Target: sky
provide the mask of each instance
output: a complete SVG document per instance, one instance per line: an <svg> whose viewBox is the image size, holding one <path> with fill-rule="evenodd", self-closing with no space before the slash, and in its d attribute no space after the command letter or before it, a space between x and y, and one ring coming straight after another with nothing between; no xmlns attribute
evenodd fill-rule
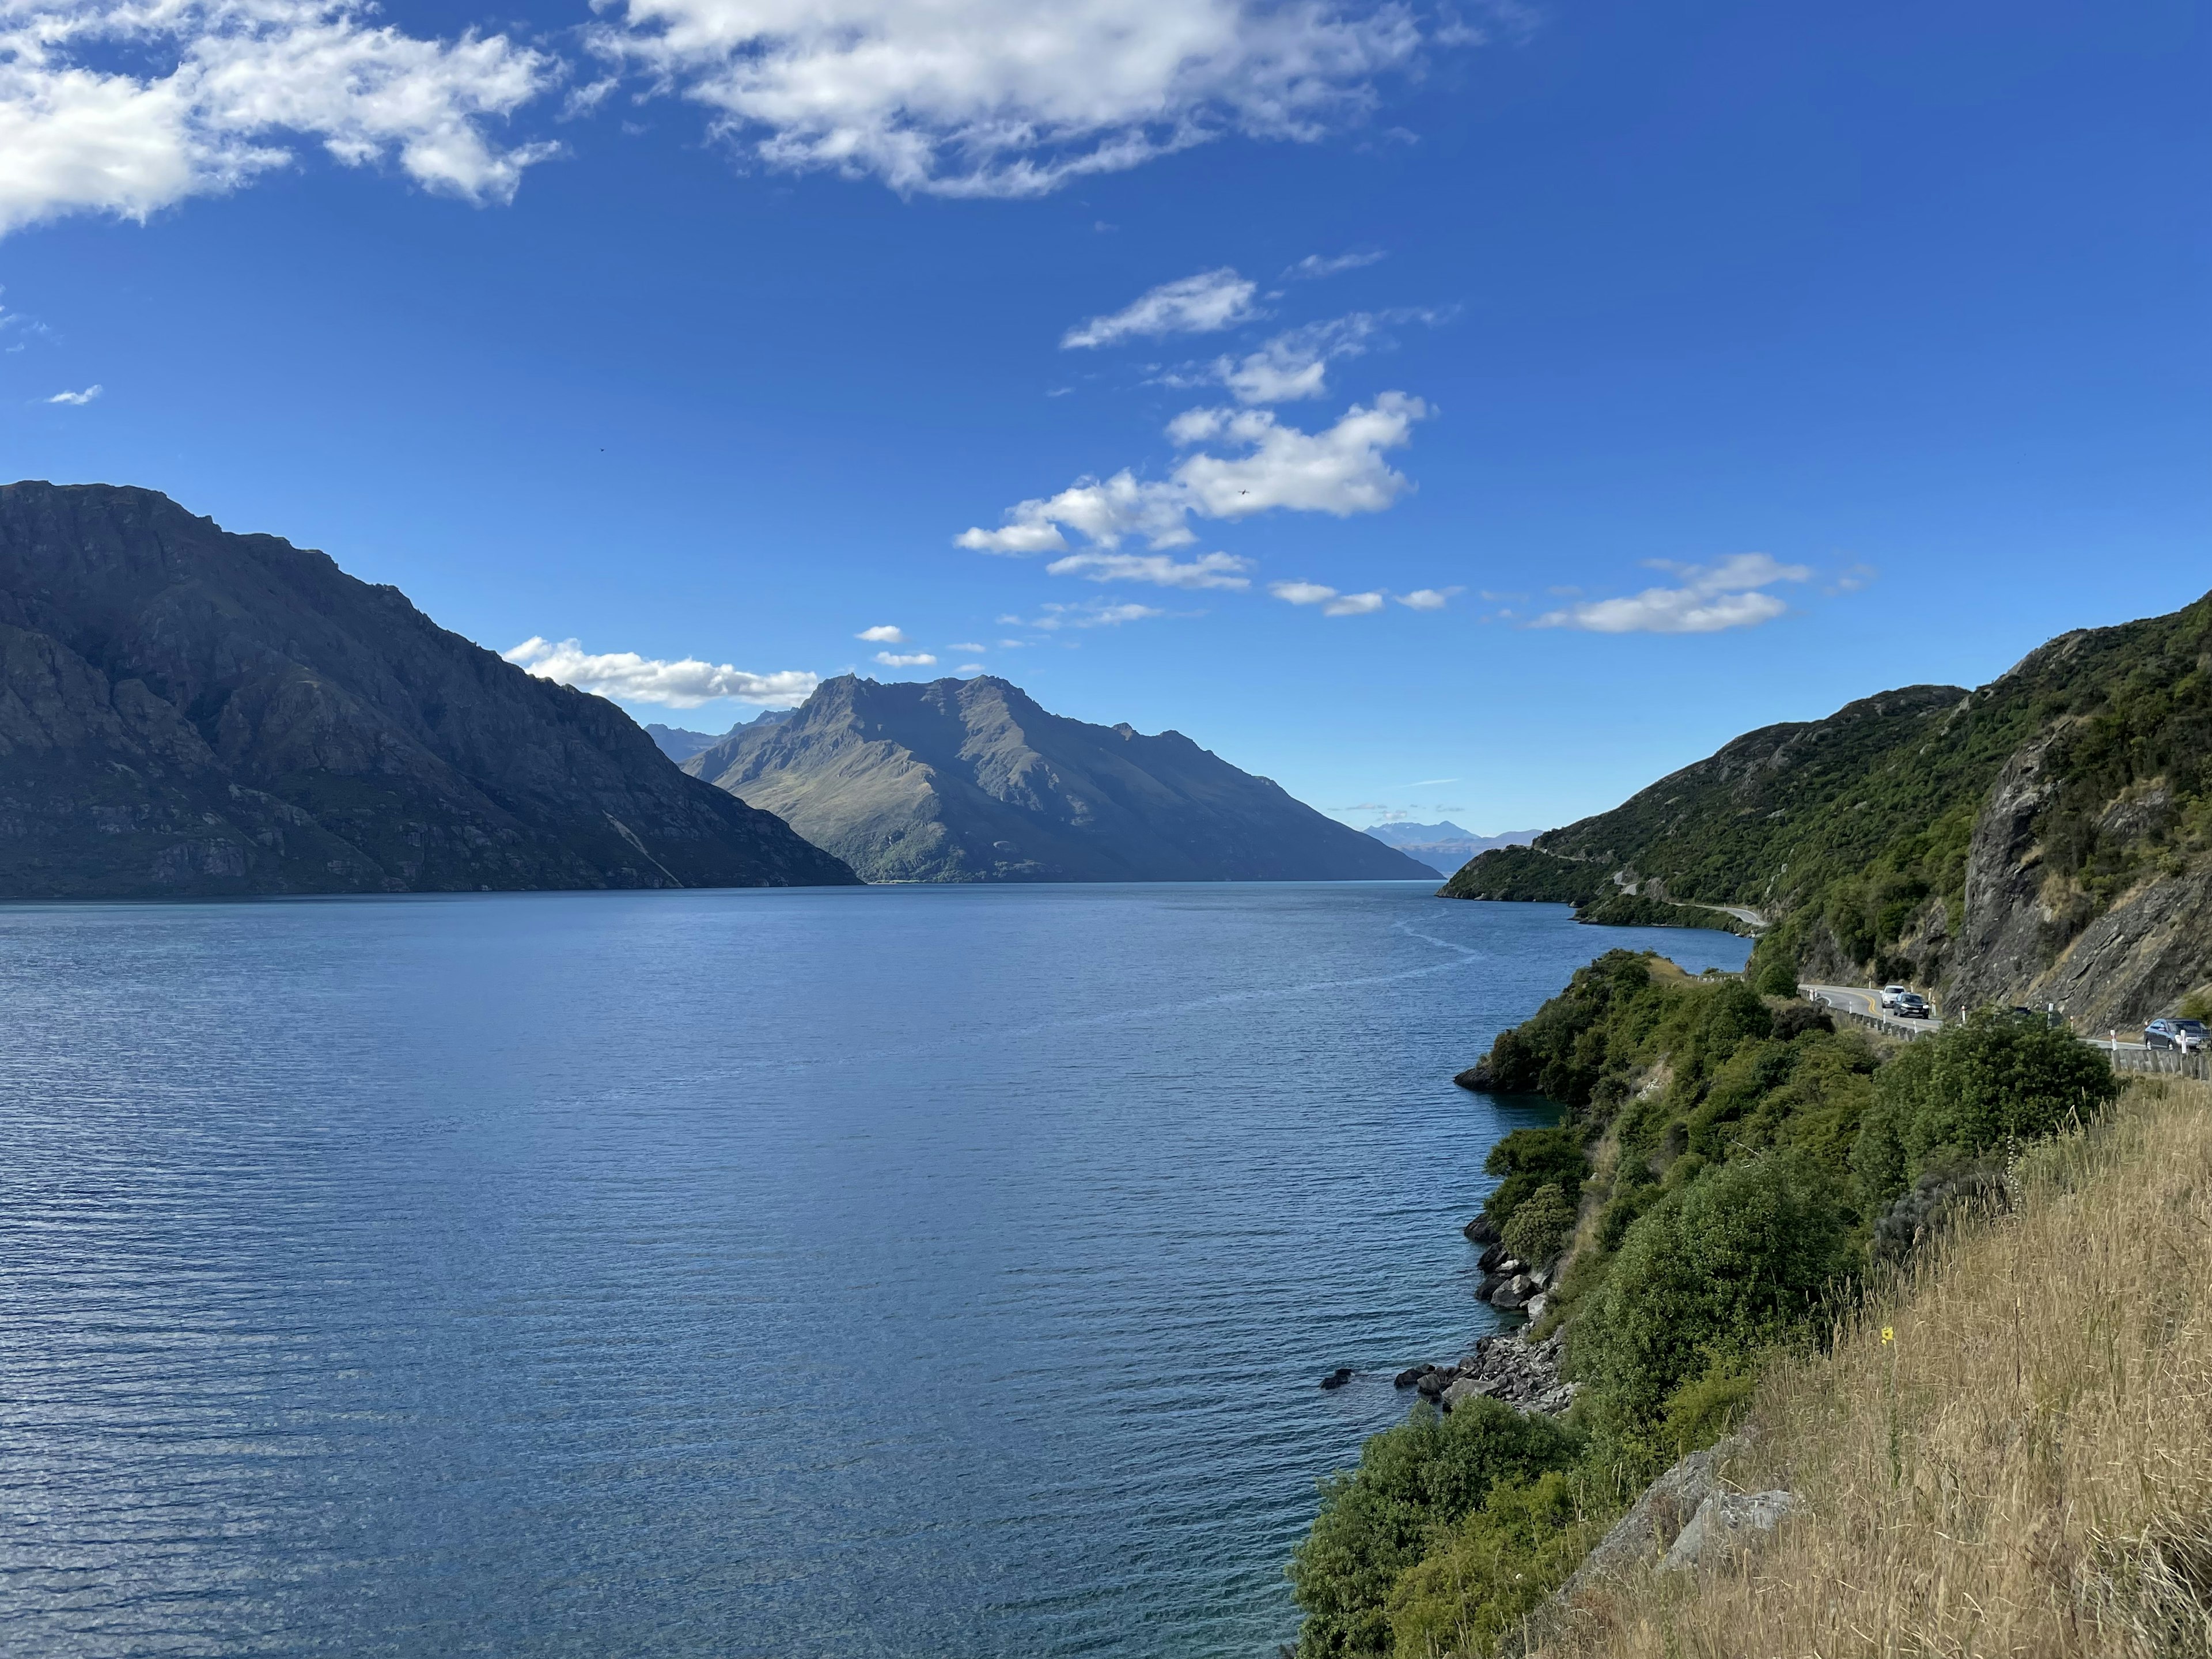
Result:
<svg viewBox="0 0 2212 1659"><path fill-rule="evenodd" d="M2212 587L2212 7L2164 1L1830 6L1567 0L1444 5L1254 0L533 0L523 8L277 0L3 0L0 21L0 476L148 485L226 526L319 548L468 637L660 722L716 732L846 671L886 679L999 673L1061 714L1179 732L1349 823L1449 817L1481 833L1554 825L1606 807L1741 732L1903 684L1984 684L2052 634L2172 610Z"/></svg>

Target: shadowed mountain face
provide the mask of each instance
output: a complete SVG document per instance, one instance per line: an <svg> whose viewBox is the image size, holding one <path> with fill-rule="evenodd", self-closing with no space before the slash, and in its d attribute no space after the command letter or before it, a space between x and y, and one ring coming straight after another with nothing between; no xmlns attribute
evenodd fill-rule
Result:
<svg viewBox="0 0 2212 1659"><path fill-rule="evenodd" d="M1272 781L1242 772L1173 731L1152 737L1054 716L1008 682L994 678L885 684L848 676L824 683L792 719L768 727L748 727L685 763L684 769L775 813L872 880L949 881L1415 879L1431 875L1422 865L1299 803Z"/></svg>
<svg viewBox="0 0 2212 1659"><path fill-rule="evenodd" d="M398 590L349 578L326 556L267 536L228 534L149 489L24 483L0 488L0 896L86 897L366 891L850 884L852 873L772 817L684 776L612 703L533 677L428 621Z"/></svg>

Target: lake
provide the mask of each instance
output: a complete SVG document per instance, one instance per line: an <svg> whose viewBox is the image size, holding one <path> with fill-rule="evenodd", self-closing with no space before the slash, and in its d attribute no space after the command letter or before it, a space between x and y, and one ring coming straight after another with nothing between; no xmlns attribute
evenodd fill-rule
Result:
<svg viewBox="0 0 2212 1659"><path fill-rule="evenodd" d="M1457 1091L1449 1077L1607 947L1660 948L1691 969L1742 964L1748 942L1719 933L1580 927L1563 907L1440 902L1419 884L744 890L0 908L0 1607L10 1651L57 1655L1097 1656L1264 1659L1297 1628L1281 1565L1313 1515L1314 1483L1406 1410L1389 1374L1494 1329L1461 1227L1485 1195L1485 1152L1504 1130L1543 1117ZM1316 1387L1338 1364L1362 1371L1340 1392Z"/></svg>

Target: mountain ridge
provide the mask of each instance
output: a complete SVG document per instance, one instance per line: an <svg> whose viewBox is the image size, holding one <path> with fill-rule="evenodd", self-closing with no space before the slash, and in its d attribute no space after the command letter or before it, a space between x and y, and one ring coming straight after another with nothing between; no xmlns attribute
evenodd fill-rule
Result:
<svg viewBox="0 0 2212 1659"><path fill-rule="evenodd" d="M1102 727L1051 714L1012 684L995 676L884 684L848 674L823 683L793 716L765 730L748 726L684 763L684 769L782 817L872 881L983 881L1426 878L1426 867L1297 801L1271 781L1243 773L1176 732L1145 736L1126 723Z"/></svg>
<svg viewBox="0 0 2212 1659"><path fill-rule="evenodd" d="M1825 720L1762 726L1641 791L1617 808L1540 836L1530 848L1483 853L1442 889L1448 896L1557 900L1584 905L1619 890L1656 900L1756 906L1775 920L1759 950L1819 978L1902 979L1937 990L1948 1004L2058 1003L2085 1030L2136 1024L2212 981L2212 594L2166 616L2058 635L1983 688L1912 685L1853 702Z"/></svg>
<svg viewBox="0 0 2212 1659"><path fill-rule="evenodd" d="M128 897L297 893L851 883L852 872L775 820L684 777L621 710L605 700L532 676L432 622L395 587L358 581L324 554L266 535L234 535L149 489L25 481L0 487L0 896Z"/></svg>

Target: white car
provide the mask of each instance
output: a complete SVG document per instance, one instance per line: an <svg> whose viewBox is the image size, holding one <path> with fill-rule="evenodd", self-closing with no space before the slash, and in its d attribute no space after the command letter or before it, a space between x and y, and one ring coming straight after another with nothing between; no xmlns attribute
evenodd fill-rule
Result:
<svg viewBox="0 0 2212 1659"><path fill-rule="evenodd" d="M1909 994L1907 987L1899 984L1891 984L1882 988L1879 995L1880 1006L1885 1011L1893 1011L1898 1007L1899 1000Z"/></svg>

